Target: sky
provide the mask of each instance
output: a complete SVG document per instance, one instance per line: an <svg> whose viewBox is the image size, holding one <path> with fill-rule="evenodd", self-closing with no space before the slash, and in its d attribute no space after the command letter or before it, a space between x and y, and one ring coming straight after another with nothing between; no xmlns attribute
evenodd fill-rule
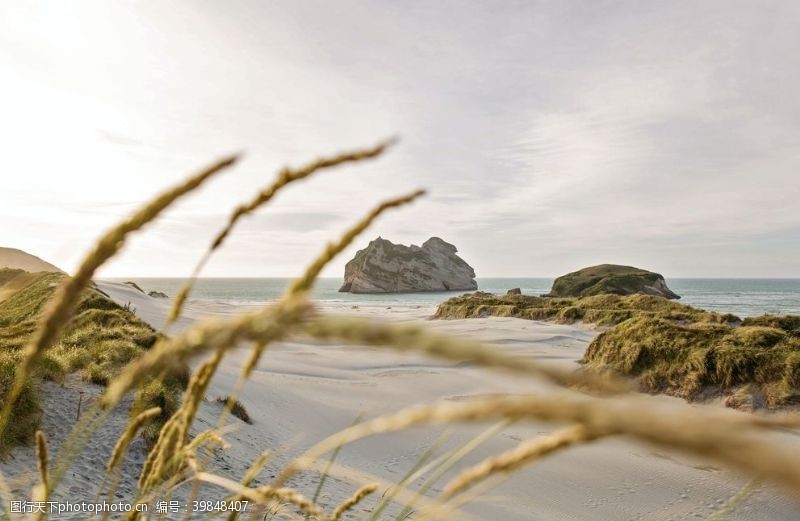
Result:
<svg viewBox="0 0 800 521"><path fill-rule="evenodd" d="M318 157L374 144L394 135L401 141L378 160L334 169L287 188L271 204L244 221L202 274L209 276L294 276L323 248L380 200L425 187L429 194L414 205L388 213L323 273L341 277L345 261L377 235L407 245L436 235L454 244L480 277L554 276L597 263L637 265L672 277L800 277L800 3L793 1L455 1L247 0L3 2L0 9L0 246L21 248L70 271L98 236L149 198L224 155L242 152L240 163L170 209L156 222L131 238L123 251L99 272L106 277L186 276L234 207L268 184L282 166L299 166Z"/></svg>

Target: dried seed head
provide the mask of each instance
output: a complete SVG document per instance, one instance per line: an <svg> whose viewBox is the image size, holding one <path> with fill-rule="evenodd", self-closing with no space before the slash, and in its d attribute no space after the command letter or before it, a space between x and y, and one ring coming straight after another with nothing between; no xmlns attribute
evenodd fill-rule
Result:
<svg viewBox="0 0 800 521"><path fill-rule="evenodd" d="M286 168L280 171L275 180L261 191L250 201L235 208L231 214L225 227L217 233L206 252L193 270L192 274L180 289L175 298L165 327L169 327L180 316L184 304L201 271L215 251L220 248L239 220L243 217L252 213L270 201L282 188L295 181L303 179L319 171L350 162L355 162L377 157L393 144L395 140L388 140L371 148L342 153L331 157L321 158L298 169Z"/></svg>
<svg viewBox="0 0 800 521"><path fill-rule="evenodd" d="M192 357L215 350L226 350L234 348L242 341L267 342L283 338L293 330L301 320L312 314L313 308L309 301L302 299L289 299L271 307L249 314L242 315L228 320L208 320L197 324L171 339L158 344L128 365L109 385L101 400L101 405L107 408L117 404L124 394L149 376L156 374L167 366L173 366L186 361Z"/></svg>
<svg viewBox="0 0 800 521"><path fill-rule="evenodd" d="M116 468L122 460L125 451L132 440L144 424L161 414L161 408L155 407L146 410L137 415L128 425L125 431L120 437L115 445L111 456L106 467L109 472Z"/></svg>
<svg viewBox="0 0 800 521"><path fill-rule="evenodd" d="M366 497L374 492L378 489L378 485L374 483L373 484L369 484L362 487L358 490L349 498L340 504L335 510L331 517L331 521L339 521L342 515L354 507Z"/></svg>
<svg viewBox="0 0 800 521"><path fill-rule="evenodd" d="M49 494L49 478L48 463L49 457L47 443L44 433L40 430L38 430L35 435L36 441L36 446L37 466L40 474L41 484L45 500Z"/></svg>
<svg viewBox="0 0 800 521"><path fill-rule="evenodd" d="M318 317L308 322L303 331L318 339L343 341L352 344L360 344L374 346L383 346L402 351L417 351L430 356L458 361L469 361L488 368L498 369L547 379L564 386L582 386L612 392L630 391L630 385L614 378L581 371L565 370L539 363L533 360L507 356L498 350L481 343L437 334L419 326L390 324L374 319L365 319L346 317Z"/></svg>
<svg viewBox="0 0 800 521"><path fill-rule="evenodd" d="M442 499L446 500L470 488L477 483L495 474L504 473L510 473L543 457L565 448L589 441L592 437L584 426L580 425L558 431L550 435L524 441L514 448L510 450L489 458L461 472L446 485L441 494Z"/></svg>
<svg viewBox="0 0 800 521"><path fill-rule="evenodd" d="M765 429L747 418L705 410L679 410L636 398L621 398L607 399L578 397L571 392L557 395L531 396L504 396L476 399L466 403L443 402L408 408L391 415L379 417L344 430L326 439L310 449L301 457L287 465L275 480L276 485L282 483L298 470L307 466L318 457L336 447L371 435L402 430L418 425L460 422L482 422L500 418L517 420L530 419L581 424L594 436L624 435L663 447L717 460L754 475L759 475L795 490L800 490L800 456L786 446L773 440L764 444Z"/></svg>

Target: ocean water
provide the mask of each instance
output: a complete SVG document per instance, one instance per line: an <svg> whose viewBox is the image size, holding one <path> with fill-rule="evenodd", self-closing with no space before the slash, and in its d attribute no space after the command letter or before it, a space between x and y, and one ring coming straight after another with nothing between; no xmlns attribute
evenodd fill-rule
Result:
<svg viewBox="0 0 800 521"><path fill-rule="evenodd" d="M765 314L800 314L800 279L676 279L667 279L668 286L682 297L681 302L710 311L729 312L743 317ZM237 305L249 305L267 302L278 298L292 279L286 278L205 278L198 280L191 298ZM340 278L319 278L313 296L323 304L332 306L371 305L410 305L433 306L453 296L464 292L444 292L370 295L360 294L338 293L338 289L342 282ZM524 294L539 295L549 292L553 278L478 278L479 290L504 294L509 288L520 287ZM117 281L133 280L146 291L158 290L174 296L184 279L176 278L134 278Z"/></svg>

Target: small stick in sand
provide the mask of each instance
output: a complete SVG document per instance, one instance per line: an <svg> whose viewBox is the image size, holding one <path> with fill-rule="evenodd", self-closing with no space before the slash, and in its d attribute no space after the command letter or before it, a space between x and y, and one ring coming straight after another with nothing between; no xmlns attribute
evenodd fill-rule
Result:
<svg viewBox="0 0 800 521"><path fill-rule="evenodd" d="M82 401L84 393L84 391L79 391L79 401L77 411L76 420L77 422L80 418Z"/></svg>

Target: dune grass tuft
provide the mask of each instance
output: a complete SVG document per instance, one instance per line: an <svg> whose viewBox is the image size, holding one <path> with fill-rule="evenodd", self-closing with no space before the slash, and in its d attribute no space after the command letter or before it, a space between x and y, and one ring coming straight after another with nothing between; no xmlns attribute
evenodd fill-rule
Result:
<svg viewBox="0 0 800 521"><path fill-rule="evenodd" d="M122 368L154 345L158 337L153 329L129 311L92 289L83 290L77 305L75 317L67 324L61 337L40 360L30 379L26 383L12 410L13 421L3 432L0 451L6 451L12 446L31 441L39 423L40 407L38 393L39 382L44 379L61 383L67 374L77 373L86 381L104 386L116 376ZM44 272L26 275L25 282L0 301L0 396L5 397L14 383L23 348L35 329L36 322L49 299L67 276L59 273ZM171 403L184 387L184 378L179 374L187 369L175 367L166 378L152 379L142 390L138 400L142 409L157 406L163 408L162 417L154 424L163 423L177 408ZM0 270L0 281L5 280L4 287L11 282L6 270Z"/></svg>
<svg viewBox="0 0 800 521"><path fill-rule="evenodd" d="M618 373L637 377L643 390L651 392L665 392L693 400L708 391L733 395L743 386L747 386L751 399L746 401L752 408L763 402L766 407L773 408L800 402L800 337L794 334L797 317L774 317L745 320L741 326L704 322L682 323L662 318L641 316L624 322L600 335L591 343L584 356L584 362L591 368L609 368ZM729 405L742 405L742 397L740 393Z"/></svg>

